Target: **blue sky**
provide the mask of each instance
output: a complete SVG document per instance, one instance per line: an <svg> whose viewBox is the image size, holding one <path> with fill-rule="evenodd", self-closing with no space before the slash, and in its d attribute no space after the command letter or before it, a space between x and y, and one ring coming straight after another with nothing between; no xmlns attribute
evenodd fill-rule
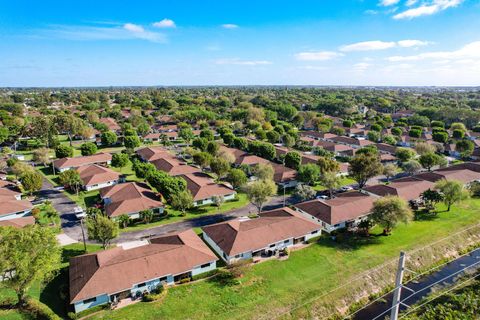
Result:
<svg viewBox="0 0 480 320"><path fill-rule="evenodd" d="M13 1L0 0L0 86L97 86L120 85L392 85L480 85L480 0L370 0L214 1Z"/></svg>

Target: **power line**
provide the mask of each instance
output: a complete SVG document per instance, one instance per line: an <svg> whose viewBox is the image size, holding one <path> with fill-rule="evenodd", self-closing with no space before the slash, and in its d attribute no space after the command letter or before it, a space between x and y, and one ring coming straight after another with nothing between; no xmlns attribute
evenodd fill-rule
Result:
<svg viewBox="0 0 480 320"><path fill-rule="evenodd" d="M402 315L401 315L399 319L401 319L408 315L409 314L425 305L442 296L452 291L461 286L467 282L468 282L475 279L480 276L480 274L477 274L476 276L469 278L461 283L456 285L449 289L444 291L440 294L436 296L431 299L426 301L423 303L419 305L414 307L407 312Z"/></svg>
<svg viewBox="0 0 480 320"><path fill-rule="evenodd" d="M480 264L480 261L459 270L447 276L446 276L439 280L417 291L414 291L413 289L406 287L407 288L412 291L414 292L408 296L400 301L399 304L407 305L403 302L414 296L446 280L447 279L452 277L470 268L479 264ZM397 306L395 305L382 312L382 313L378 315L374 318L371 320L375 320L384 315L389 311L395 307Z"/></svg>
<svg viewBox="0 0 480 320"><path fill-rule="evenodd" d="M451 260L438 265L427 270L421 273L419 273L414 277L410 279L404 284L401 286L405 286L409 283L420 277L425 275L431 273L433 270L438 269L456 260L466 256L477 250L478 250L478 248L467 252L457 257L456 258L455 260ZM366 305L345 317L343 318L346 319L350 318L353 316L364 309L368 308L370 306L376 302L382 299L389 294L393 292L396 288L394 288L386 293L385 293L381 296L370 302ZM466 269L478 264L478 262L475 263L465 268ZM408 271L413 272L413 271L406 269L406 271Z"/></svg>

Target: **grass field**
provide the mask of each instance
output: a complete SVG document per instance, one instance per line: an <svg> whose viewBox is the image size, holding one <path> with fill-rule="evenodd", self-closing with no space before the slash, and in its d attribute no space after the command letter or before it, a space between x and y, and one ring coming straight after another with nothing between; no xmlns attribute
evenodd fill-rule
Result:
<svg viewBox="0 0 480 320"><path fill-rule="evenodd" d="M253 266L248 270L238 286L224 287L215 282L206 281L170 289L167 297L163 304L153 303L141 303L111 312L103 312L92 318L97 319L243 319L259 318L261 314L268 318L290 306L296 305L322 294L344 283L348 283L350 278L397 256L400 250L409 250L423 246L445 237L453 232L478 223L480 216L480 199L471 199L453 208L451 212L441 212L435 217L424 219L400 226L394 230L392 236L380 236L381 230L372 230L375 236L360 242L336 242L325 236L318 243L299 251L292 252L290 258L285 261L269 261Z"/></svg>

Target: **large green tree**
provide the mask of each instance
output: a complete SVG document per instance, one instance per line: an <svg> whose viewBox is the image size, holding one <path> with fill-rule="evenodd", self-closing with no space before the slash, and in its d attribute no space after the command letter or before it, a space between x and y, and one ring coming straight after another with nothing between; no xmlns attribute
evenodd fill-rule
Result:
<svg viewBox="0 0 480 320"><path fill-rule="evenodd" d="M102 214L98 214L94 216L88 216L86 222L89 240L90 239L98 241L102 244L103 249L107 248L111 241L117 237L119 233L119 228L118 223L110 219L106 216Z"/></svg>
<svg viewBox="0 0 480 320"><path fill-rule="evenodd" d="M249 200L257 209L259 214L261 212L264 205L271 197L277 193L277 187L275 183L271 180L258 180L245 185L244 190Z"/></svg>
<svg viewBox="0 0 480 320"><path fill-rule="evenodd" d="M34 284L46 282L54 276L56 270L59 268L61 259L61 250L57 241L55 231L50 228L45 228L38 225L34 225L21 228L4 227L0 229L0 271L1 277L0 286L14 290L17 296L19 305L24 305L26 300L26 293Z"/></svg>
<svg viewBox="0 0 480 320"><path fill-rule="evenodd" d="M469 195L463 184L460 181L443 179L438 181L435 185L435 189L439 191L442 196L444 202L447 207L447 211L450 211L452 205L468 197Z"/></svg>
<svg viewBox="0 0 480 320"><path fill-rule="evenodd" d="M374 154L368 153L362 153L354 156L350 161L349 171L349 175L358 183L360 189L365 186L369 179L374 177L382 173L383 167L378 156Z"/></svg>
<svg viewBox="0 0 480 320"><path fill-rule="evenodd" d="M409 207L408 203L403 199L396 196L386 196L378 199L374 202L372 212L370 218L373 222L379 225L384 228L384 234L386 235L390 234L391 230L401 222L407 223L413 219L413 213Z"/></svg>

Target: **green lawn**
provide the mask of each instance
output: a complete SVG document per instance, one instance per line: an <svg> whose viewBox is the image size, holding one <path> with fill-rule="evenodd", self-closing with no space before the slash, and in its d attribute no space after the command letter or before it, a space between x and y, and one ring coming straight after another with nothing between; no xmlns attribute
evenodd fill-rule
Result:
<svg viewBox="0 0 480 320"><path fill-rule="evenodd" d="M99 192L99 190L92 190L90 191L80 191L78 194L72 193L68 191L64 191L64 192L69 198L75 202L80 206L85 209L89 207L93 207L94 205L100 201Z"/></svg>
<svg viewBox="0 0 480 320"><path fill-rule="evenodd" d="M166 208L167 215L162 217L158 220L148 224L140 223L120 230L120 232L126 232L142 230L165 224L196 218L200 216L211 215L221 213L246 206L249 202L245 194L243 193L237 193L238 198L239 199L223 203L220 208L210 205L192 209L187 212L186 216L182 216L180 212L171 208L168 204Z"/></svg>
<svg viewBox="0 0 480 320"><path fill-rule="evenodd" d="M472 199L454 207L451 212L440 212L438 216L413 222L407 225L402 225L393 231L393 235L386 237L380 235L381 230L372 230L375 235L360 242L346 242L334 241L327 237L322 237L318 243L302 250L292 252L289 259L285 261L274 260L255 265L248 270L238 286L224 287L213 281L204 281L190 285L171 288L163 304L155 303L140 303L115 311L103 312L92 319L250 319L263 315L268 318L290 306L294 306L325 293L341 284L350 283L352 277L392 259L396 258L400 250L411 250L433 242L467 226L477 224L480 217L480 199ZM309 316L292 315L293 318Z"/></svg>

